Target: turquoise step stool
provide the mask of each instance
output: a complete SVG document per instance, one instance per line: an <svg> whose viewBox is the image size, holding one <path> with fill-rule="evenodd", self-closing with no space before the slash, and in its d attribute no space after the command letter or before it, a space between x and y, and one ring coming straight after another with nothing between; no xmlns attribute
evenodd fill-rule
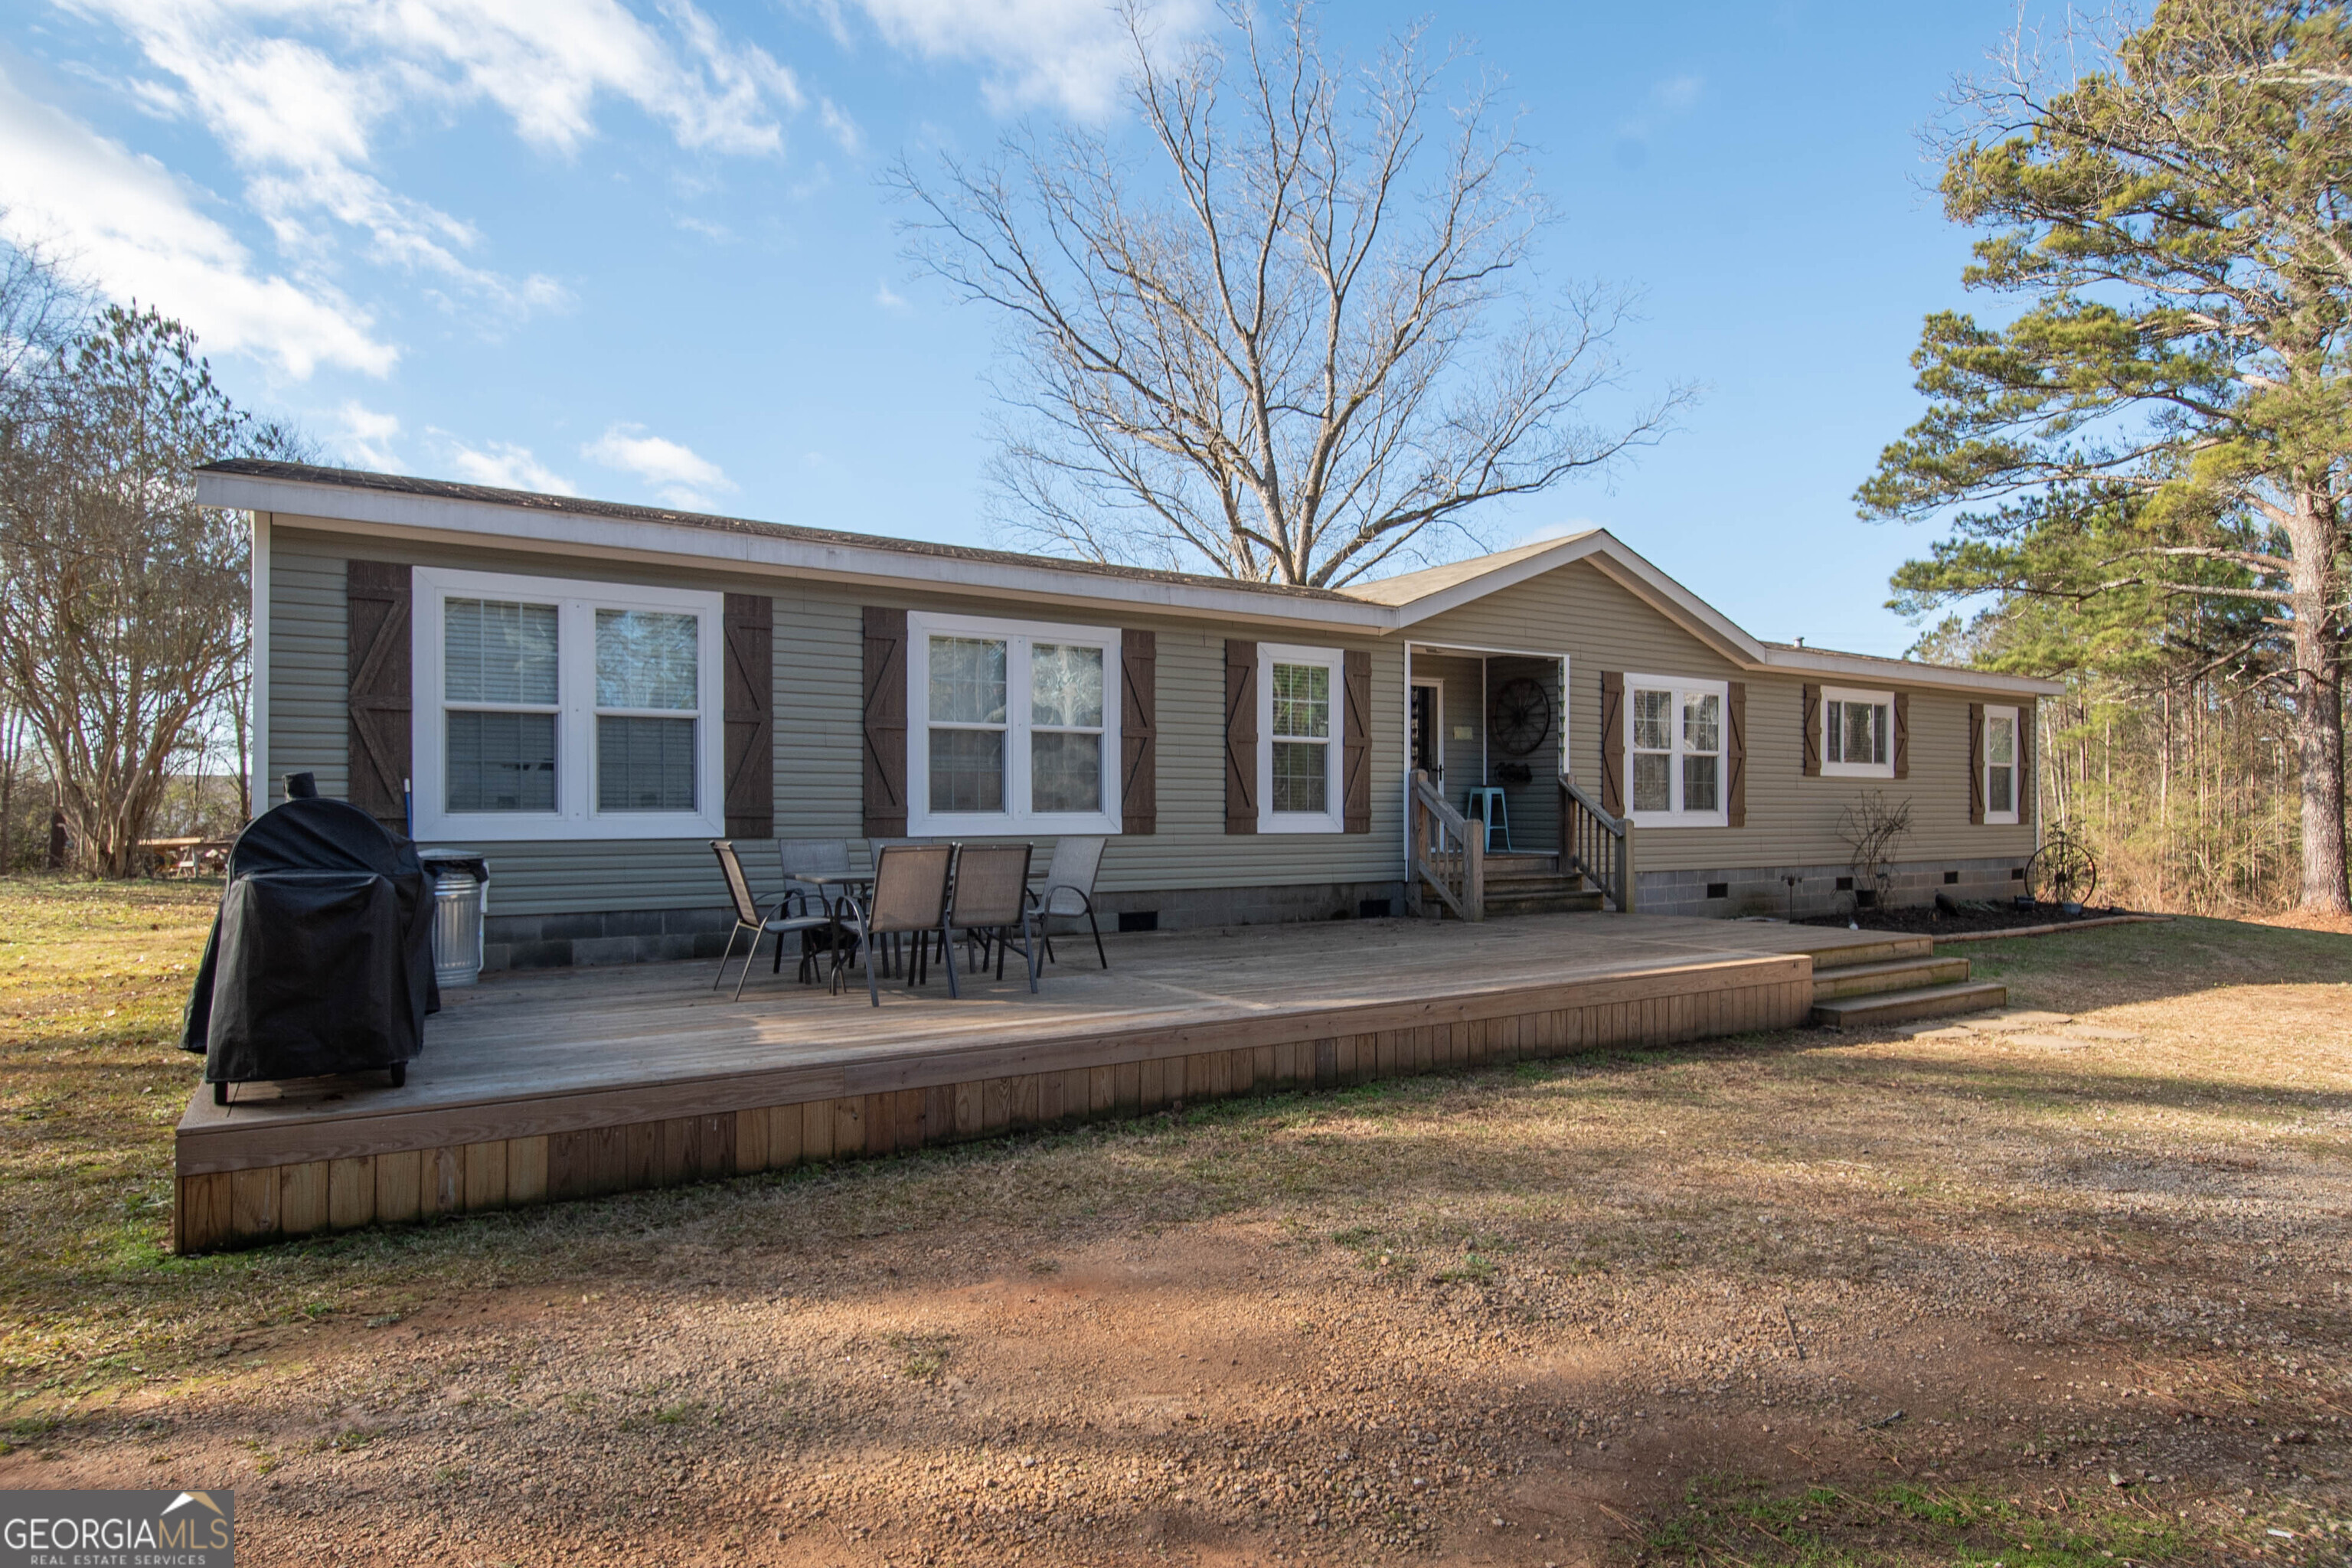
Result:
<svg viewBox="0 0 2352 1568"><path fill-rule="evenodd" d="M1515 852L1509 835L1506 791L1499 787L1472 787L1466 792L1465 817L1485 825L1484 850L1493 851L1495 835L1500 831L1507 852Z"/></svg>

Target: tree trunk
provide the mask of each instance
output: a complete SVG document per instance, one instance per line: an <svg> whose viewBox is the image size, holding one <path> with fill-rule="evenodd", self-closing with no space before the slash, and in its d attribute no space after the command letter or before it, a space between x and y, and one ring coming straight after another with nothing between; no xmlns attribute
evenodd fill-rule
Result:
<svg viewBox="0 0 2352 1568"><path fill-rule="evenodd" d="M2331 498L2307 492L2300 499L2290 531L2293 564L2290 577L2294 654L2295 731L2301 785L2301 906L2305 909L2339 913L2352 908L2347 876L2343 738L2342 637L2334 616L2337 521Z"/></svg>

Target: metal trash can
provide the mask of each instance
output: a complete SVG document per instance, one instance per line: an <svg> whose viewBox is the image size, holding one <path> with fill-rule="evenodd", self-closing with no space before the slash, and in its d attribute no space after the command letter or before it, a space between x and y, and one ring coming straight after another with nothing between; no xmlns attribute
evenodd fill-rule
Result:
<svg viewBox="0 0 2352 1568"><path fill-rule="evenodd" d="M482 968L488 876L485 857L465 850L429 849L418 853L433 897L432 943L436 984L445 989L476 984Z"/></svg>

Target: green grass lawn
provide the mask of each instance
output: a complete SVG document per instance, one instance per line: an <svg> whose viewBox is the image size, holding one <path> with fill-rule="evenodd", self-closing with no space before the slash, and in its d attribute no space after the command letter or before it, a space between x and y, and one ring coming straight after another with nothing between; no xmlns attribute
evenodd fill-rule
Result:
<svg viewBox="0 0 2352 1568"><path fill-rule="evenodd" d="M1855 1342L1969 1321L2001 1342L2098 1357L2217 1409L2302 1410L2340 1425L2343 1286L2239 1236L2223 1205L2115 1209L2113 1193L2193 1193L2207 1180L2264 1185L2280 1224L2305 1237L2329 1225L2329 1185L2352 1167L2352 936L2195 919L1950 947L2011 987L2013 1005L2094 1018L2114 1043L2054 1049L1808 1030L1255 1100L872 1161L179 1259L168 1253L173 1128L201 1071L175 1041L217 887L0 879L0 1449L59 1445L130 1400L226 1401L310 1343L526 1284L582 1303L731 1278L798 1279L815 1302L920 1300L919 1269L961 1279L971 1248L1046 1277L1070 1248L1213 1224L1247 1224L1276 1259L1306 1252L1343 1260L1366 1297L1484 1300L1482 1322L1516 1325L1539 1299L1681 1301L1639 1331L1704 1360L1712 1327L1685 1312L1700 1280L1780 1293ZM2107 1488L2105 1462L2027 1495L1992 1474L1954 1458L1934 1483L1875 1482L1851 1474L1769 1484L1702 1464L1625 1539L1636 1557L1689 1563L1965 1563L2095 1567L2273 1550L2266 1521L2304 1533L2330 1518L2320 1494L2213 1487L2159 1510ZM950 1360L913 1328L889 1347L902 1384L929 1388ZM2157 1328L2188 1293L2237 1298L2237 1316L2188 1336ZM1910 1467L1931 1462L1931 1424L1916 1419L1885 1439ZM1996 1306L1975 1283L1990 1254L2009 1259Z"/></svg>

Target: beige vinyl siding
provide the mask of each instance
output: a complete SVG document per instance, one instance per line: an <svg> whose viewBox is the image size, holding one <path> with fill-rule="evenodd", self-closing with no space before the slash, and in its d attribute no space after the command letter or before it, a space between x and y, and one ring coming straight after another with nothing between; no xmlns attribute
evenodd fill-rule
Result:
<svg viewBox="0 0 2352 1568"><path fill-rule="evenodd" d="M1745 672L1589 564L1577 562L1416 625L1410 635L1419 643L1560 649L1571 656L1570 763L1580 783L1600 777L1600 682L1602 670L1746 681L1748 688L1748 826L1743 828L1643 828L1639 835L1639 865L1646 871L1843 862L1850 851L1838 831L1842 812L1865 793L1877 789L1890 804L1911 801L1914 827L1897 853L1903 860L2026 856L2034 845L2034 826L1981 826L1968 823L1968 695L1909 688L1909 777L1901 781L1802 777L1801 678ZM1858 686L1867 684L1840 678L1822 684Z"/></svg>
<svg viewBox="0 0 2352 1568"><path fill-rule="evenodd" d="M270 805L283 801L282 778L290 772L315 773L320 794L341 798L348 791L347 612L344 554L322 550L303 538L273 529L270 547L268 693L265 752L272 777L263 782L262 797Z"/></svg>
<svg viewBox="0 0 2352 1568"><path fill-rule="evenodd" d="M779 578L559 558L524 552L430 547L310 531L282 518L272 537L270 754L272 771L314 770L323 793L341 794L346 774L344 559L353 557L544 576L769 594L774 600L775 816L778 837L862 839L862 605L875 604L1036 620L1085 621L1087 615L972 598L849 589ZM1103 864L1102 885L1108 891L1374 882L1401 877L1403 742L1402 648L1367 638L1312 638L1291 633L1260 634L1267 640L1300 640L1372 650L1372 827L1370 834L1227 836L1223 831L1223 633L1192 621L1118 614L1108 609L1089 623L1152 629L1157 635L1159 832L1115 838ZM493 913L525 914L718 907L725 896L703 839L470 842L491 860ZM774 880L773 848L743 845L756 887ZM1040 858L1051 854L1051 839L1037 839Z"/></svg>
<svg viewBox="0 0 2352 1568"><path fill-rule="evenodd" d="M1372 821L1370 834L1227 835L1224 831L1224 627L1203 627L1199 622L1123 614L1105 605L1100 612L1045 610L961 595L919 595L877 591L845 597L853 621L863 603L976 616L1150 629L1156 634L1158 832L1115 837L1105 858L1101 886L1113 891L1392 880L1402 878L1402 795L1405 749L1402 647L1362 637L1336 637L1291 631L1248 631L1248 639L1370 649L1372 665ZM826 836L854 837L861 831L854 771L848 813ZM855 670L862 655L855 641L843 656ZM855 741L859 721L854 704L848 717ZM1040 856L1049 853L1051 839L1040 838Z"/></svg>

